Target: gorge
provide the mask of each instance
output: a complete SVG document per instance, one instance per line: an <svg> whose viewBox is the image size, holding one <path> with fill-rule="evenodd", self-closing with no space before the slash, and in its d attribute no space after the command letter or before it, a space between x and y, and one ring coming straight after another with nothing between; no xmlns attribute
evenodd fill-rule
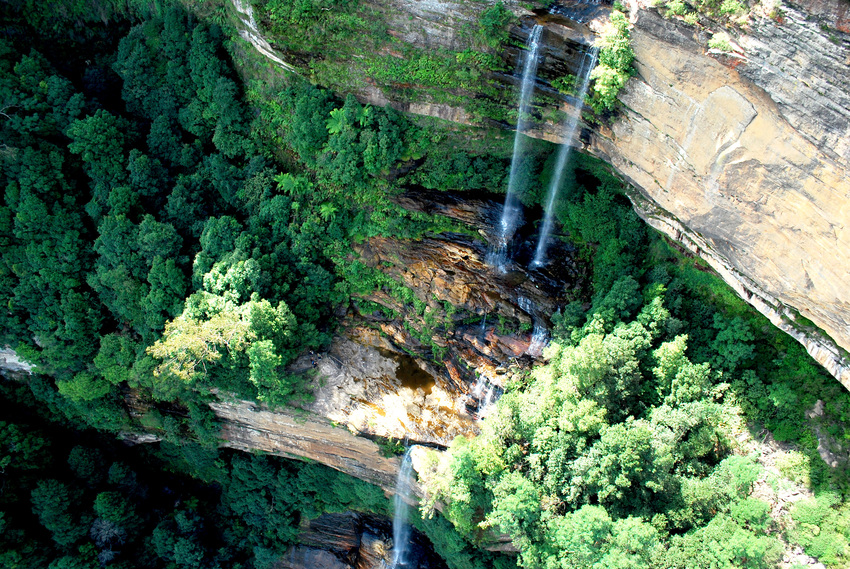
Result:
<svg viewBox="0 0 850 569"><path fill-rule="evenodd" d="M59 483L96 505L64 535L39 497L49 483L23 474L17 498L5 494L0 512L32 509L34 517L9 516L11 527L40 526L42 550L68 562L125 560L144 548L156 563L341 568L585 566L622 559L630 567L690 567L695 557L713 555L730 566L789 566L796 561L838 568L848 559L846 483L850 332L846 301L848 58L847 6L838 0L778 7L752 2L732 19L694 1L683 15L665 2L592 3L348 2L315 2L212 3L153 13L144 4L65 21L66 14L8 7L3 135L5 199L2 213L4 373L25 383L2 382L5 402L45 412L76 429L93 426L147 447L167 471L208 484L198 498L160 499L141 522L111 512L146 507L115 466L97 483L80 478L82 450L70 458ZM616 102L601 95L617 49L633 52L634 63ZM66 62L48 47L51 41L83 48ZM586 551L576 535L593 525L602 537ZM215 552L207 528L233 523ZM17 443L9 445L13 473L24 472ZM417 498L430 518L404 512ZM143 525L150 538L119 537ZM799 342L831 378L775 327ZM28 33L43 53L26 55ZM729 36L729 49L716 47L721 30ZM396 529L387 521L395 493Z"/></svg>

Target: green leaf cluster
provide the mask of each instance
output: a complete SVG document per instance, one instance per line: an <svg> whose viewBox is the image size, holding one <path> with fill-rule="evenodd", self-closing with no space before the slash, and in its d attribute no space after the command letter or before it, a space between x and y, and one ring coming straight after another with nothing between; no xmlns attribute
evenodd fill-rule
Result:
<svg viewBox="0 0 850 569"><path fill-rule="evenodd" d="M592 83L590 105L597 113L613 110L616 106L617 96L634 72L632 65L634 57L634 52L630 44L630 35L628 27L628 20L625 14L618 10L612 10L609 22L598 42L599 53L597 65L591 73Z"/></svg>

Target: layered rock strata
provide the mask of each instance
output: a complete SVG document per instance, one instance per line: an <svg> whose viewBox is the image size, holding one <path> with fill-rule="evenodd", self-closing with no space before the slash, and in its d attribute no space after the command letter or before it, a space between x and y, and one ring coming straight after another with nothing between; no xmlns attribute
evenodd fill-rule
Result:
<svg viewBox="0 0 850 569"><path fill-rule="evenodd" d="M809 25L800 12L789 9L786 21L791 30L772 20L758 19L748 34L740 38L741 45L757 46L753 54L707 56L694 28L662 18L655 11L639 10L631 33L638 74L620 95L625 106L620 119L592 135L589 150L613 165L641 193L633 198L639 212L649 224L676 239L708 261L733 288L775 324L802 342L815 359L850 389L850 366L845 352L798 315L811 321L844 348L850 347L850 300L846 283L850 277L850 187L847 175L847 129L850 122L850 107L845 107L847 97L828 95L841 90L847 76L847 50L838 45L828 57L814 25ZM799 73L811 62L812 68L791 92L774 71L786 64L788 73ZM788 44L794 28L806 39Z"/></svg>
<svg viewBox="0 0 850 569"><path fill-rule="evenodd" d="M223 402L210 404L221 423L221 437L227 447L250 452L259 451L282 457L314 460L378 486L390 493L394 491L396 475L399 467L399 459L382 457L377 445L369 439L356 436L343 427L336 426L328 419L303 411L281 409L274 412L245 401Z"/></svg>
<svg viewBox="0 0 850 569"><path fill-rule="evenodd" d="M325 514L316 519L303 522L298 538L300 544L290 549L278 563L280 569L379 569L390 566L392 559L392 522L386 519L353 512ZM427 539L414 529L408 559L410 565L423 569L445 569L445 563L435 555Z"/></svg>

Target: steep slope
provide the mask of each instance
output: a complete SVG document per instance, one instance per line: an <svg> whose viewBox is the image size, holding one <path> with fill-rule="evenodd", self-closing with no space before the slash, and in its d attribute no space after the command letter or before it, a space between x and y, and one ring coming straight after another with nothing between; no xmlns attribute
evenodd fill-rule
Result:
<svg viewBox="0 0 850 569"><path fill-rule="evenodd" d="M850 186L846 177L850 155L850 102L847 67L850 55L846 2L825 0L800 8L788 4L777 21L755 11L745 25L730 29L736 51L727 54L708 50L709 30L718 31L721 25L703 19L704 28L661 17L649 2L635 0L629 3L636 73L620 96L624 108L604 123L584 125L585 149L605 160L636 188L632 201L647 222L705 259L743 298L807 347L810 354L850 389L850 307L845 284L850 273ZM469 124L509 126L510 98L522 50L504 43L498 49L504 70L485 70L479 80L440 88L424 83L386 82L368 75L383 64L427 55L459 52L476 44L468 31L485 5L477 2L425 3L397 1L374 8L397 47L383 46L378 53L345 60L352 73L344 80L320 71L334 65L332 60L303 66L300 71L375 104L389 104L403 111ZM571 103L549 87L548 82L576 69L581 51L604 26L608 9L603 5L568 1L548 12L508 5L520 19L510 32L514 42L523 43L533 23L545 24L537 94L536 124L529 135L561 142L555 110L567 111ZM305 54L290 53L294 61Z"/></svg>
<svg viewBox="0 0 850 569"><path fill-rule="evenodd" d="M789 9L783 24L762 17L740 41L745 53L706 55L695 29L661 18L655 11L638 11L632 35L638 73L620 96L625 106L621 119L593 134L590 150L610 163L637 188L643 198L634 200L639 212L652 225L699 253L745 298L774 322L806 345L810 353L849 389L850 375L846 354L797 317L798 313L821 328L843 348L850 347L850 309L846 286L849 266L850 184L847 179L849 106L841 84L846 81L846 44L834 45L800 11Z"/></svg>

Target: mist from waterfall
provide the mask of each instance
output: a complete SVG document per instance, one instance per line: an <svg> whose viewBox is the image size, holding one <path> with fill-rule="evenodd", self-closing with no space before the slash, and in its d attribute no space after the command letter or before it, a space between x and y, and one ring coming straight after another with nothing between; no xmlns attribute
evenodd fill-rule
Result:
<svg viewBox="0 0 850 569"><path fill-rule="evenodd" d="M413 469L411 457L411 447L405 452L397 477L394 501L393 536L393 554L390 569L401 569L405 567L410 544L411 528L408 520L412 490L412 483Z"/></svg>
<svg viewBox="0 0 850 569"><path fill-rule="evenodd" d="M580 69L576 79L576 103L565 124L563 133L564 141L560 147L553 176L548 191L546 204L544 212L544 221L539 236L534 258L531 264L532 267L539 267L545 264L545 255L546 243L551 233L554 220L554 209L558 192L563 178L563 173L572 149L571 143L579 122L584 105L584 101L590 82L591 73L596 64L598 48L592 46L584 55Z"/></svg>
<svg viewBox="0 0 850 569"><path fill-rule="evenodd" d="M520 161L525 145L525 137L523 133L527 126L527 118L537 70L540 38L543 27L539 25L535 25L529 37L529 44L524 65L518 107L518 118L513 148L513 153L506 196L499 227L499 233L496 245L488 254L487 260L490 265L503 270L506 259L508 244L515 231L521 208L516 192L519 178Z"/></svg>

